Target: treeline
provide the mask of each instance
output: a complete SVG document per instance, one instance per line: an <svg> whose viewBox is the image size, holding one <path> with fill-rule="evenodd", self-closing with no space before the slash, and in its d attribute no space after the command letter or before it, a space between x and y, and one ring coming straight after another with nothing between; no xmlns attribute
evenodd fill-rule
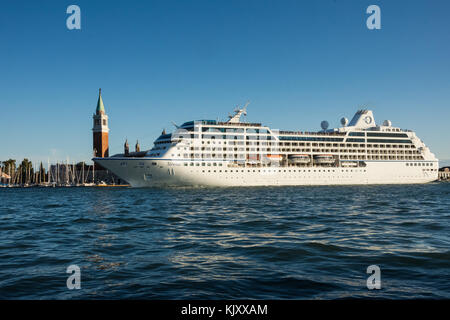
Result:
<svg viewBox="0 0 450 320"><path fill-rule="evenodd" d="M17 166L15 159L11 159L1 162L1 171L6 174L10 176L10 182L14 184L28 184L43 183L47 182L47 173L41 162L38 170L35 170L31 161L26 158Z"/></svg>

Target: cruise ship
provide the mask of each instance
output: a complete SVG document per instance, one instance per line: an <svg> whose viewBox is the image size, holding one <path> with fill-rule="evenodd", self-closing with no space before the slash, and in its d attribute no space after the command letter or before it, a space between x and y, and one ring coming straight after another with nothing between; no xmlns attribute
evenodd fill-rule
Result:
<svg viewBox="0 0 450 320"><path fill-rule="evenodd" d="M427 183L438 179L438 159L413 131L401 129L392 125L391 121L386 120L380 124L376 124L372 110L358 110L350 122L345 117L340 120L341 127L330 129L327 121L322 121L320 130L316 132L286 131L272 129L259 123L250 123L240 120L246 113L246 107L236 108L226 121L207 120L187 121L170 133L163 132L155 141L151 150L138 152L129 152L127 144L124 153L104 158L96 157L94 161L135 187L186 186L272 186L398 184Z"/></svg>

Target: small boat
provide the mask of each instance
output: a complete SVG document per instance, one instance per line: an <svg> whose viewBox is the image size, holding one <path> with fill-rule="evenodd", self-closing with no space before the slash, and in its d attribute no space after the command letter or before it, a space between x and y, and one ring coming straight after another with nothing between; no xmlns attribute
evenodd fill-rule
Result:
<svg viewBox="0 0 450 320"><path fill-rule="evenodd" d="M282 155L276 154L268 154L264 156L266 157L265 158L270 161L273 162L278 162L282 160Z"/></svg>
<svg viewBox="0 0 450 320"><path fill-rule="evenodd" d="M342 167L356 167L358 166L358 162L356 161L342 161L341 164Z"/></svg>
<svg viewBox="0 0 450 320"><path fill-rule="evenodd" d="M95 183L91 182L89 183L83 183L82 186L85 187L91 187L95 186Z"/></svg>
<svg viewBox="0 0 450 320"><path fill-rule="evenodd" d="M325 154L321 155L315 155L314 158L314 162L315 162L319 164L331 164L335 162L333 155L328 154Z"/></svg>
<svg viewBox="0 0 450 320"><path fill-rule="evenodd" d="M294 164L301 163L310 163L311 161L311 159L309 155L305 154L292 154L291 156L290 154L288 158L291 163L296 163Z"/></svg>

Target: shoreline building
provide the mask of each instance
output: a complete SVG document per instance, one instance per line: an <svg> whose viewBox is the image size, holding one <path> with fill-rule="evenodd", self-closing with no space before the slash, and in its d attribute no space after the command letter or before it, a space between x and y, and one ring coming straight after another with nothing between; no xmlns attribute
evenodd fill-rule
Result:
<svg viewBox="0 0 450 320"><path fill-rule="evenodd" d="M108 117L105 111L105 109L101 94L101 87L99 90L99 95L96 110L96 112L93 116L93 151L94 157L99 157L101 158L109 156L109 136Z"/></svg>
<svg viewBox="0 0 450 320"><path fill-rule="evenodd" d="M100 87L99 94L97 104L96 111L93 115L93 153L94 157L99 158L105 158L109 157L109 133L108 116L106 113L104 105ZM99 181L104 182L110 184L123 184L124 180L119 178L113 173L97 163L94 164L95 173L92 171L93 179L92 177L94 183Z"/></svg>
<svg viewBox="0 0 450 320"><path fill-rule="evenodd" d="M3 170L0 168L0 184L9 184L11 181L11 176L1 171Z"/></svg>
<svg viewBox="0 0 450 320"><path fill-rule="evenodd" d="M450 180L450 166L446 166L439 169L439 179L442 180Z"/></svg>

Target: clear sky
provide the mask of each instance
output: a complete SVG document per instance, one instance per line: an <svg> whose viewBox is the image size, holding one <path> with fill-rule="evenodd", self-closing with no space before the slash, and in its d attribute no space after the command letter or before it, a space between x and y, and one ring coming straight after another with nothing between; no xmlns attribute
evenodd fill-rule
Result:
<svg viewBox="0 0 450 320"><path fill-rule="evenodd" d="M338 0L304 1L225 0L141 1L60 1L1 1L0 6L0 107L1 120L0 160L29 158L35 161L90 160L92 153L92 119L100 86L110 126L110 154L122 152L125 138L133 145L138 138L142 149L148 149L163 129L172 130L171 120L178 124L195 119L225 119L235 106L250 100L247 120L262 123L278 129L319 130L321 120L327 120L335 127L342 116L351 118L356 110L363 106L373 109L377 123L389 118L393 125L414 130L440 159L450 159L450 0L420 1L342 1ZM381 30L369 30L366 26L366 7L375 3L381 7ZM76 3L81 9L81 30L68 30L66 26L66 7Z"/></svg>

